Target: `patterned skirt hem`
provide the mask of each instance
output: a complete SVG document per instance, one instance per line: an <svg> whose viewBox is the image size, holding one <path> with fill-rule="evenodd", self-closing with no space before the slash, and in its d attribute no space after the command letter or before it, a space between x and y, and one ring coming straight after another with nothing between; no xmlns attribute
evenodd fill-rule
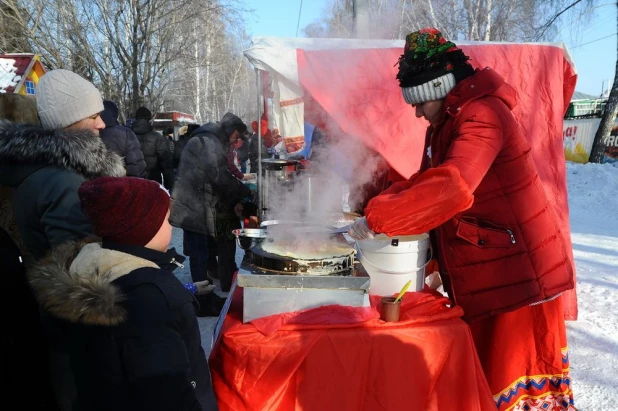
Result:
<svg viewBox="0 0 618 411"><path fill-rule="evenodd" d="M574 404L572 392L567 348L562 348L562 353L563 373L554 375L545 375L523 376L519 378L498 394L493 396L499 411L576 411Z"/></svg>

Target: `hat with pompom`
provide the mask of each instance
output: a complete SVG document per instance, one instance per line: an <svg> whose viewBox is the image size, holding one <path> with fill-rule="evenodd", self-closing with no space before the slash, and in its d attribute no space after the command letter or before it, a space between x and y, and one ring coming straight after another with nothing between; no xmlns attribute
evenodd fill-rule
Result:
<svg viewBox="0 0 618 411"><path fill-rule="evenodd" d="M432 28L426 28L411 33L406 36L404 51L398 62L399 68L397 76L405 101L409 104L418 104L428 101L443 99L455 87L456 83L473 74L474 70L468 62L469 58L453 42L446 40L438 29Z"/></svg>

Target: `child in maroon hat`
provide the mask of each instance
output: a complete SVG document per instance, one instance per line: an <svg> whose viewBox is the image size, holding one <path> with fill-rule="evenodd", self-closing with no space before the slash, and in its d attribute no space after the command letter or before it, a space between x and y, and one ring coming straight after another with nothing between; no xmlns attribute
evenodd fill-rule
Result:
<svg viewBox="0 0 618 411"><path fill-rule="evenodd" d="M66 323L67 341L66 351L70 356L77 392L73 410L217 410L216 402L210 379L207 361L202 346L196 314L197 301L171 272L185 259L173 250L168 250L172 229L168 222L170 201L168 192L155 182L143 179L103 177L83 183L79 190L82 209L93 225L96 234L102 238L101 242L69 243L54 249L49 257L41 261L33 268L29 278L39 302L49 313Z"/></svg>

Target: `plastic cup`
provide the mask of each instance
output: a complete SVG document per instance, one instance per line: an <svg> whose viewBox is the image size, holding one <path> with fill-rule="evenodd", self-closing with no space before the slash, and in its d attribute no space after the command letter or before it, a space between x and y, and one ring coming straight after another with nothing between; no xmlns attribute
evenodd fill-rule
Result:
<svg viewBox="0 0 618 411"><path fill-rule="evenodd" d="M397 322L399 321L401 301L403 300L403 298L396 302L395 303L396 298L392 297L383 297L381 300L382 306L381 319L386 322Z"/></svg>

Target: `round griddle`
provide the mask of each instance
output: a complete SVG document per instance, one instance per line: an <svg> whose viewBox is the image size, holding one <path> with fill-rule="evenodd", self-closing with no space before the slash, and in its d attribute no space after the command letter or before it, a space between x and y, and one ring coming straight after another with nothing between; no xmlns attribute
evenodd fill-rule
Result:
<svg viewBox="0 0 618 411"><path fill-rule="evenodd" d="M278 171L283 169L288 166L296 166L299 162L298 160L288 159L274 159L269 158L261 160L262 167L266 170L274 170Z"/></svg>
<svg viewBox="0 0 618 411"><path fill-rule="evenodd" d="M294 258L271 253L263 250L261 245L256 245L250 249L253 265L257 268L271 272L282 274L287 274L328 275L338 273L352 269L354 261L354 251L352 248L348 254L338 255L322 259L310 259Z"/></svg>

